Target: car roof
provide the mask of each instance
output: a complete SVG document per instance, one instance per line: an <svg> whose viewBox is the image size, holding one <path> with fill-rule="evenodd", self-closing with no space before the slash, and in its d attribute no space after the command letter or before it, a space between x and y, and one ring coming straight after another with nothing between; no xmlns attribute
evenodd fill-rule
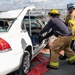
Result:
<svg viewBox="0 0 75 75"><path fill-rule="evenodd" d="M5 18L8 19L13 19L18 17L19 15L20 17L21 18L26 14L28 10L32 10L31 11L37 7L33 6L27 6L29 7L25 7L21 9L11 10L5 12L1 12L0 15L0 19L4 18L5 20ZM21 13L23 15L20 16Z"/></svg>
<svg viewBox="0 0 75 75"><path fill-rule="evenodd" d="M1 19L3 18L6 19L4 18L9 19L13 19L17 17L23 9L17 9L15 10L11 10L3 12L0 13L0 17Z"/></svg>

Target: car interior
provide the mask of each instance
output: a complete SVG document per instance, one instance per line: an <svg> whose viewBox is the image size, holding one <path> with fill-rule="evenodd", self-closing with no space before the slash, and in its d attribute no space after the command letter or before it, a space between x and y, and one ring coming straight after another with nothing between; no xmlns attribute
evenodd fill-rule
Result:
<svg viewBox="0 0 75 75"><path fill-rule="evenodd" d="M26 27L27 32L28 30L29 35L31 38L33 45L34 46L39 45L39 32L40 32L42 28L41 24L37 22L38 19L32 16L30 21L26 15L24 22ZM30 31L31 29L31 33Z"/></svg>
<svg viewBox="0 0 75 75"><path fill-rule="evenodd" d="M7 32L10 28L12 25L14 21L14 19L0 19L0 32Z"/></svg>
<svg viewBox="0 0 75 75"><path fill-rule="evenodd" d="M7 22L5 21L0 21L0 31L3 31L7 30L7 29L9 26Z"/></svg>

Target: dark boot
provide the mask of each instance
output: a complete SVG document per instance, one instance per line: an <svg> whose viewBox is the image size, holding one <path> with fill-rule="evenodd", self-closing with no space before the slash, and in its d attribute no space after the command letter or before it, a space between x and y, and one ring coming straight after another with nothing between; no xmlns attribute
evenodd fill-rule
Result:
<svg viewBox="0 0 75 75"><path fill-rule="evenodd" d="M75 65L75 60L72 64L69 60L68 63L68 64L73 65Z"/></svg>
<svg viewBox="0 0 75 75"><path fill-rule="evenodd" d="M67 57L65 53L63 57L63 55L61 55L58 57L62 60L65 60Z"/></svg>

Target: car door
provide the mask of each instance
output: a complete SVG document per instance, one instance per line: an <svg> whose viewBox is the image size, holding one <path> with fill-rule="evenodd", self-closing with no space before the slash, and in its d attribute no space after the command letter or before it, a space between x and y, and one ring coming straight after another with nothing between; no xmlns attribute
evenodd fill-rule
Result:
<svg viewBox="0 0 75 75"><path fill-rule="evenodd" d="M33 48L32 44L31 37L30 39L29 31L27 31L25 21L25 20L24 18L21 24L21 30L22 28L21 33L21 41L23 50L25 50L25 48L29 45L31 45Z"/></svg>
<svg viewBox="0 0 75 75"><path fill-rule="evenodd" d="M42 25L39 25L41 24L37 22L35 18L34 19L32 18L31 17L30 13L28 17L27 15L24 19L26 20L24 21L26 26L26 30L27 30L31 39L31 43L32 41L34 55L36 55L40 50L44 48L46 44L44 42L46 41L43 41L40 45L39 42L39 33L42 28ZM32 17L33 17L33 16L32 15ZM34 15L34 17L35 17L35 16Z"/></svg>

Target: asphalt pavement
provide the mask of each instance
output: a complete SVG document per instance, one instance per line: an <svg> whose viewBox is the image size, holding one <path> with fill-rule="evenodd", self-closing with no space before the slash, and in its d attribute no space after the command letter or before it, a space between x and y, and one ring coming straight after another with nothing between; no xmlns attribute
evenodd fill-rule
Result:
<svg viewBox="0 0 75 75"><path fill-rule="evenodd" d="M60 60L59 58L59 65L60 63L59 68L58 70L53 69L49 69L48 72L47 72L42 75L75 75L75 65L67 64L69 63L65 60Z"/></svg>

